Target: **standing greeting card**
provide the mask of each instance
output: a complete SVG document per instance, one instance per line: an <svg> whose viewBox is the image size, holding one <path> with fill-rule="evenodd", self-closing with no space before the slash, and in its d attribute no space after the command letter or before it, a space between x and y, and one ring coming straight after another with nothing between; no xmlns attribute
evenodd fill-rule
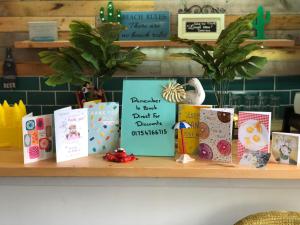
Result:
<svg viewBox="0 0 300 225"><path fill-rule="evenodd" d="M22 118L23 140L23 146L24 162L25 164L34 162L47 159L54 157L53 134L53 115L32 116L32 113L27 115Z"/></svg>
<svg viewBox="0 0 300 225"><path fill-rule="evenodd" d="M124 80L123 85L122 117L121 136L121 147L126 149L127 153L132 153L137 155L152 156L174 156L175 146L175 134L172 127L175 123L176 107L174 103L167 102L162 96L162 90L165 85L169 84L170 80Z"/></svg>
<svg viewBox="0 0 300 225"><path fill-rule="evenodd" d="M232 137L233 121L234 109L201 109L200 115L199 132L199 153L200 159L212 160L227 163L232 163L232 145L231 147Z"/></svg>
<svg viewBox="0 0 300 225"><path fill-rule="evenodd" d="M199 119L201 110L205 108L211 108L211 106L199 105L179 104L178 121L184 121L191 125L191 128L187 129L184 130L183 135L185 142L185 149L187 154L194 155L198 154L199 138L199 125L200 121ZM178 137L178 149L182 149L182 145L181 136L180 134Z"/></svg>
<svg viewBox="0 0 300 225"><path fill-rule="evenodd" d="M84 108L88 108L88 114L89 118L88 119L89 123L88 127L89 139L89 154L98 153L105 153L112 150L116 149L119 145L119 104L115 102L101 102L99 103L91 102L84 103Z"/></svg>
<svg viewBox="0 0 300 225"><path fill-rule="evenodd" d="M258 151L268 153L270 146L270 140L271 118L271 112L239 112L238 129L238 159L243 159L243 163L245 164L245 160L253 157L248 157L248 155Z"/></svg>
<svg viewBox="0 0 300 225"><path fill-rule="evenodd" d="M56 158L57 162L61 162L82 157L88 156L88 112L86 108L72 110L71 107L67 107L54 112L55 129L56 147Z"/></svg>
<svg viewBox="0 0 300 225"><path fill-rule="evenodd" d="M300 134L286 133L276 132L272 132L272 143L271 147L272 153L274 157L279 163L283 164L300 165Z"/></svg>

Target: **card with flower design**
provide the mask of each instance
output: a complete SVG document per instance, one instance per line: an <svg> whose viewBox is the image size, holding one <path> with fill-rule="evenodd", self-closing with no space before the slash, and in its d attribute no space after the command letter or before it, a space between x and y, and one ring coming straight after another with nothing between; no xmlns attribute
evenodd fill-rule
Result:
<svg viewBox="0 0 300 225"><path fill-rule="evenodd" d="M274 157L279 163L283 164L300 165L300 153L299 155L300 147L300 134L287 133L277 132L272 132L272 138L271 151Z"/></svg>
<svg viewBox="0 0 300 225"><path fill-rule="evenodd" d="M233 121L234 109L201 109L200 115L199 134L199 155L200 159L210 160L215 161L226 163L232 163L232 146L231 148L232 137Z"/></svg>
<svg viewBox="0 0 300 225"><path fill-rule="evenodd" d="M267 153L269 152L270 144L270 136L271 116L271 112L239 112L238 129L238 156L239 162L242 158L245 163L245 158L249 158L247 154L251 154L254 152L259 151Z"/></svg>
<svg viewBox="0 0 300 225"><path fill-rule="evenodd" d="M22 118L23 140L23 148L24 162L25 164L34 162L47 159L54 157L53 140L53 115L48 114L50 115L33 116L32 113L27 115Z"/></svg>
<svg viewBox="0 0 300 225"><path fill-rule="evenodd" d="M89 124L89 154L100 153L105 153L112 150L116 149L119 145L119 104L115 102L101 102L99 103L91 102L84 103L84 108L88 108Z"/></svg>
<svg viewBox="0 0 300 225"><path fill-rule="evenodd" d="M187 129L185 129L183 133L183 137L185 141L185 149L187 154L196 155L197 155L198 151L199 139L199 125L200 121L199 119L201 110L205 108L210 108L213 106L205 105L197 105L183 104L179 104L178 109L178 121L184 121L191 125L191 128ZM178 149L182 149L182 139L181 135L178 135Z"/></svg>

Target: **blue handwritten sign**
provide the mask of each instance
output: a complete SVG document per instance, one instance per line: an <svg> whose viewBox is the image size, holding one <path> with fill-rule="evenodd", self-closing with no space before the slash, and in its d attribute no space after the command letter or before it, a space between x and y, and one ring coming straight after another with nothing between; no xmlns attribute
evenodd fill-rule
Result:
<svg viewBox="0 0 300 225"><path fill-rule="evenodd" d="M121 147L125 148L128 153L132 153L137 155L152 156L173 156L175 151L175 142L174 131L172 127L175 123L176 105L163 99L161 95L163 86L169 83L169 80L124 80L123 85L122 117L121 132Z"/></svg>
<svg viewBox="0 0 300 225"><path fill-rule="evenodd" d="M137 12L122 12L122 17L121 23L127 27L127 30L123 31L120 35L120 40L165 40L169 39L170 33L170 13L167 11L159 11Z"/></svg>

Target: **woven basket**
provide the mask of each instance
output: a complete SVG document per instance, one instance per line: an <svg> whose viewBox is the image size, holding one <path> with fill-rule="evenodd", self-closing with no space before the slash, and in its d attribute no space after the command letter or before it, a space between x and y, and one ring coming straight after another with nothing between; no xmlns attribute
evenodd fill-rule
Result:
<svg viewBox="0 0 300 225"><path fill-rule="evenodd" d="M266 212L250 215L235 223L235 225L300 225L300 212L284 212L273 211L269 212Z"/></svg>

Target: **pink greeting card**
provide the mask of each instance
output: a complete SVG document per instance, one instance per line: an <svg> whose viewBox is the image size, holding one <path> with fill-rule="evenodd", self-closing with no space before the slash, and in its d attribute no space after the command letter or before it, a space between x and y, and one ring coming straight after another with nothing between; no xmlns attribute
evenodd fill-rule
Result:
<svg viewBox="0 0 300 225"><path fill-rule="evenodd" d="M270 146L270 140L271 118L271 112L239 112L238 129L238 158L239 160L247 158L247 154L250 152L254 152L258 151L265 152L269 152Z"/></svg>
<svg viewBox="0 0 300 225"><path fill-rule="evenodd" d="M199 155L200 159L210 160L215 161L227 163L232 163L232 145L231 147L232 137L233 119L234 109L201 109L200 113L199 134Z"/></svg>

